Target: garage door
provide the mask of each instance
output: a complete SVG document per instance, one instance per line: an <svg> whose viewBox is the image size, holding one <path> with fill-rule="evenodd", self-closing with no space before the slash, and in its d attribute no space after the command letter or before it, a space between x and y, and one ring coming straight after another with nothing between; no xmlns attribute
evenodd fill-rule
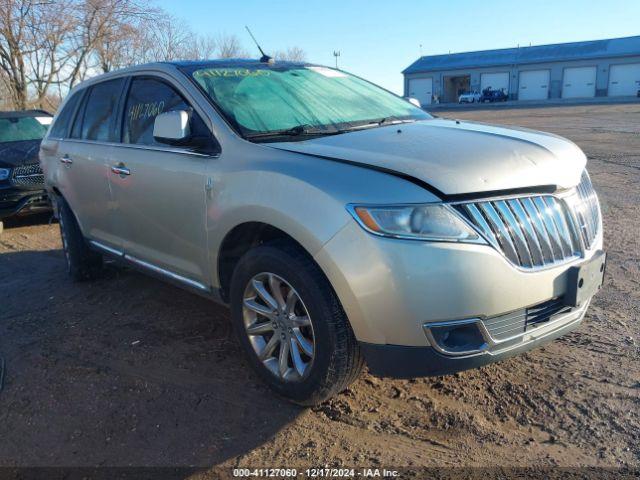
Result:
<svg viewBox="0 0 640 480"><path fill-rule="evenodd" d="M496 73L489 73L481 74L481 92L490 87L493 90L502 90L508 94L509 92L509 72L498 72Z"/></svg>
<svg viewBox="0 0 640 480"><path fill-rule="evenodd" d="M519 75L518 100L539 100L548 98L549 84L549 80L550 74L549 70L535 70L531 71L521 71Z"/></svg>
<svg viewBox="0 0 640 480"><path fill-rule="evenodd" d="M562 98L575 98L594 97L596 88L596 66L592 67L584 67L564 68L563 80Z"/></svg>
<svg viewBox="0 0 640 480"><path fill-rule="evenodd" d="M610 96L636 96L638 91L640 90L640 64L629 64L627 65L614 65L610 67L608 94Z"/></svg>
<svg viewBox="0 0 640 480"><path fill-rule="evenodd" d="M433 82L432 78L428 78L424 79L409 79L409 92L408 96L417 99L423 105L431 104L432 99L433 87Z"/></svg>

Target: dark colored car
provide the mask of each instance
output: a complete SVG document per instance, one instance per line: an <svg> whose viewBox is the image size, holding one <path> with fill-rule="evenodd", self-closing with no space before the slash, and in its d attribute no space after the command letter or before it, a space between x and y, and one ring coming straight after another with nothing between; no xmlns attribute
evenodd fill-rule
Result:
<svg viewBox="0 0 640 480"><path fill-rule="evenodd" d="M482 93L479 101L482 103L487 102L493 102L508 101L508 96L501 90L495 90L485 89Z"/></svg>
<svg viewBox="0 0 640 480"><path fill-rule="evenodd" d="M0 112L0 220L11 216L42 212L51 209L44 187L44 179L38 156L41 140L45 134L52 119L51 115L45 111L35 110L27 111Z"/></svg>

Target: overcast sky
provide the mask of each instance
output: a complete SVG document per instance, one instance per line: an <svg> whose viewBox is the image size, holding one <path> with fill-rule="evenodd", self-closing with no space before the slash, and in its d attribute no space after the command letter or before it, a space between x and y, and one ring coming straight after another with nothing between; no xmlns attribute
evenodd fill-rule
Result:
<svg viewBox="0 0 640 480"><path fill-rule="evenodd" d="M238 35L248 51L254 53L254 47L243 26L248 24L267 53L297 45L307 52L308 61L334 66L333 50L340 50L339 67L355 73L398 93L402 93L402 70L419 57L421 52L425 55L522 46L640 35L640 0L559 0L555 1L483 0L466 1L398 0L319 0L238 0L234 2L205 0L158 0L160 5L171 13L186 20L196 32L216 34L220 32Z"/></svg>

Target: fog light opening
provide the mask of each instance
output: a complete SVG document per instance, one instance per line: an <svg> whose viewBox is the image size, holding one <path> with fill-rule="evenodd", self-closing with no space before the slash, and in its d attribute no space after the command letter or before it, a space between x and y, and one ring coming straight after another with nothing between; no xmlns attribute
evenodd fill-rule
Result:
<svg viewBox="0 0 640 480"><path fill-rule="evenodd" d="M451 354L464 354L482 351L487 347L485 340L481 333L476 321L472 322L445 325L427 326L426 327L430 334L432 340L443 352Z"/></svg>

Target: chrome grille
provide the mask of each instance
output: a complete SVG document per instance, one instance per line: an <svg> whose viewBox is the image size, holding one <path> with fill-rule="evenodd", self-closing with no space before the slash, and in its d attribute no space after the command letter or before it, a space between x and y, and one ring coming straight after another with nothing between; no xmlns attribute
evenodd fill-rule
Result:
<svg viewBox="0 0 640 480"><path fill-rule="evenodd" d="M550 321L554 316L570 312L572 308L563 304L562 298L556 298L531 307L519 310L502 315L483 320L484 324L492 338L496 340L505 340L522 334L543 323Z"/></svg>
<svg viewBox="0 0 640 480"><path fill-rule="evenodd" d="M585 248L591 248L597 235L600 222L598 200L585 170L581 182L572 194L565 198L561 198L551 195L533 195L497 200L487 200L454 205L484 236L491 244L505 255L513 264L526 269L531 269L564 263L582 255Z"/></svg>
<svg viewBox="0 0 640 480"><path fill-rule="evenodd" d="M588 174L585 169L580 183L576 189L576 194L568 199L576 216L577 223L585 245L589 248L591 248L597 236L600 223L600 216L599 203Z"/></svg>
<svg viewBox="0 0 640 480"><path fill-rule="evenodd" d="M27 165L19 166L13 169L12 182L14 185L31 186L44 185L44 176L40 164L31 164Z"/></svg>

